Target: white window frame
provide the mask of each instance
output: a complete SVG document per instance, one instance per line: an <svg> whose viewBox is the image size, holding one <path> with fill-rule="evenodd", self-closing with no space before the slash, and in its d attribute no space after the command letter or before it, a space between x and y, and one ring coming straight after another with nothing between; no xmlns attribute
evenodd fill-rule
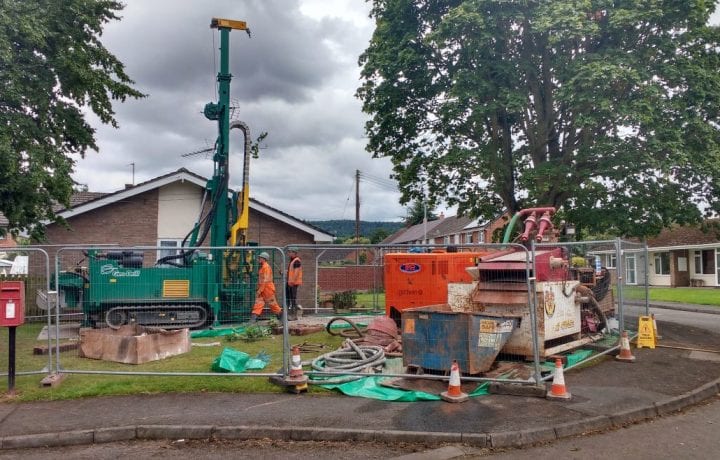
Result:
<svg viewBox="0 0 720 460"><path fill-rule="evenodd" d="M670 252L663 251L654 253L654 269L655 275L664 276L668 276L671 274L670 270Z"/></svg>
<svg viewBox="0 0 720 460"><path fill-rule="evenodd" d="M637 259L634 254L625 255L625 285L637 285Z"/></svg>
<svg viewBox="0 0 720 460"><path fill-rule="evenodd" d="M465 244L471 244L473 243L472 238L473 240L473 232L469 232L465 234Z"/></svg>
<svg viewBox="0 0 720 460"><path fill-rule="evenodd" d="M160 248L168 248L166 249L158 249L157 254L157 260L169 255L175 255L180 253L180 249L182 244L182 239L166 238L158 239L157 246ZM174 245L170 245L167 243L173 243Z"/></svg>
<svg viewBox="0 0 720 460"><path fill-rule="evenodd" d="M699 249L694 251L694 269L696 275L711 275L714 273L712 272L705 273L703 268L704 268L703 252L708 251L712 251L712 249L707 250L703 250ZM718 266L717 262L718 252L719 251L715 250L716 262L715 271L718 272Z"/></svg>
<svg viewBox="0 0 720 460"><path fill-rule="evenodd" d="M601 263L604 267L609 268L617 268L617 258L615 253L608 253L606 254L600 254L601 259Z"/></svg>

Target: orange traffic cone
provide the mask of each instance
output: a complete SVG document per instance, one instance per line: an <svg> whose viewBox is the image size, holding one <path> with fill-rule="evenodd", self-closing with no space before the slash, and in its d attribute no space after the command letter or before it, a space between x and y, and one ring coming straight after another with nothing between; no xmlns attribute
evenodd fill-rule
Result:
<svg viewBox="0 0 720 460"><path fill-rule="evenodd" d="M567 400L571 399L571 394L567 391L564 380L562 360L557 358L555 362L555 366L553 380L550 390L547 392L546 397L548 399Z"/></svg>
<svg viewBox="0 0 720 460"><path fill-rule="evenodd" d="M456 403L467 401L470 397L467 394L462 392L459 367L456 360L453 360L448 388L447 392L442 392L440 396L444 401Z"/></svg>
<svg viewBox="0 0 720 460"><path fill-rule="evenodd" d="M636 358L632 354L630 347L630 343L627 331L623 331L621 336L620 343L620 353L616 356L616 360L627 362L634 362Z"/></svg>
<svg viewBox="0 0 720 460"><path fill-rule="evenodd" d="M292 355L291 366L288 377L286 378L286 382L297 386L307 385L308 377L304 373L302 367L302 363L300 355L300 350L298 346L293 346L292 351Z"/></svg>

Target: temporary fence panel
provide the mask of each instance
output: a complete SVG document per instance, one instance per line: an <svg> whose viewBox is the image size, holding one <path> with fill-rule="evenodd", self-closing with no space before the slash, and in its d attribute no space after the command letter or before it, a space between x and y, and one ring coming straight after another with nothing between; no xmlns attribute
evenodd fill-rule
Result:
<svg viewBox="0 0 720 460"><path fill-rule="evenodd" d="M560 249L568 264L563 269L566 273L561 292L562 297L572 293L577 306L572 319L568 318L560 320L560 328L564 324L569 325L579 320L579 325L572 328L575 340L568 342L568 347L576 353L587 351L586 356L569 365L574 366L617 349L621 331L627 328L625 301L630 295L635 303L647 304L647 285L645 275L646 245L637 243L631 243L616 239L617 240L550 243L535 244L534 248L536 261L541 260L540 254L544 251ZM633 284L629 286L627 282L628 267L632 268L631 279ZM541 276L541 270L538 269L537 277ZM552 297L557 298L557 292Z"/></svg>
<svg viewBox="0 0 720 460"><path fill-rule="evenodd" d="M390 385L421 386L437 377L433 385L441 390L453 361L457 360L466 379L478 381L509 379L518 383L533 383L541 370L535 365L536 321L531 274L531 257L527 249L519 245L475 245L451 246L427 245L414 247L404 246L371 246L333 247L303 246L296 248L308 258L314 252L318 275L315 290L318 303L316 309L304 309L320 322L333 321L332 316L342 316L369 329L369 336L357 337L336 361L344 362L354 353L353 346L369 346L361 354L374 357L378 353L373 347L386 351L385 365L373 366L371 372L391 379ZM320 382L329 377L328 383L337 385L337 373L343 373L341 380L365 377L369 369L332 369L335 358L330 351L326 364L323 358L313 363L312 376ZM369 309L354 299L372 294L383 302ZM353 285L339 283L347 281L341 276L322 275L323 270L340 272L344 269L350 271ZM364 259L365 265L357 263L357 252L373 255ZM395 351L393 339L402 339L402 354ZM349 298L351 309L339 308L338 301L345 301L344 296ZM347 337L355 334L354 330L347 330ZM484 256L486 266L479 268ZM497 255L507 258L493 260ZM417 380L418 374L422 374L422 381Z"/></svg>
<svg viewBox="0 0 720 460"><path fill-rule="evenodd" d="M277 322L267 304L260 316L261 330L248 325L257 290L258 254L268 252L276 290L275 299L286 313L292 304L286 292L289 258L287 248L196 248L190 256L155 247L127 248L65 248L58 251L53 279L59 293L52 320L60 332L56 343L58 368L66 372L166 375L240 375L288 377L292 366L291 347L302 346L303 361L313 361L308 373L312 383L338 385L374 374L384 378L382 385L414 391L443 390L453 361L458 361L464 380L479 384L496 381L533 385L551 375L553 369L544 362L560 353L578 361L584 345L602 342L604 330L618 331L624 319L618 303L625 291L625 272L616 273L618 259L624 265L630 252L640 254L644 248L618 241L536 244L529 248L515 244L481 244L458 246L296 246L303 271L302 286L298 289L297 302L302 308L301 320L288 322L287 314ZM319 332L337 346L317 349L302 336L309 330ZM246 343L255 333L260 343L272 343L267 351ZM263 361L273 373L255 367ZM73 340L61 332L76 330ZM262 335L277 332L275 341Z"/></svg>
<svg viewBox="0 0 720 460"><path fill-rule="evenodd" d="M48 303L53 304L53 294L50 290L48 281L49 271L49 258L47 252L39 248L27 247L17 247L13 248L0 248L0 306L3 310L0 316L6 324L15 324L15 375L50 373L54 351L52 347L52 331L49 327L49 314ZM0 324L0 350L4 351L0 356L0 373L7 376L9 361L9 328Z"/></svg>
<svg viewBox="0 0 720 460"><path fill-rule="evenodd" d="M166 375L218 375L211 372L221 372L225 375L265 375L258 373L238 373L239 369L249 369L246 365L234 367L235 371L225 369L232 350L223 353L223 348L246 348L234 350L241 353L254 347L243 347L253 340L288 330L282 327L287 318L277 314L284 310L284 253L276 247L191 248L140 247L122 248L75 247L58 249L53 277L59 294L54 322L59 332L56 344L59 354L57 368L64 372ZM284 367L286 360L287 332L271 349L259 356L276 369ZM259 288L260 256L266 256L276 291ZM258 297L260 301L259 324L249 324ZM211 330L211 335L197 332Z"/></svg>

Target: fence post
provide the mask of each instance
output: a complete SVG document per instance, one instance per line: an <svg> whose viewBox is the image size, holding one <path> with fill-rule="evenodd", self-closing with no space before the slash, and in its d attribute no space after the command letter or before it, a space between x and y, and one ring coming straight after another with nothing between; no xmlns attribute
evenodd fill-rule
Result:
<svg viewBox="0 0 720 460"><path fill-rule="evenodd" d="M625 331L624 318L624 287L625 261L623 257L622 244L622 240L618 237L615 241L617 267L618 289L618 304L619 326L619 331Z"/></svg>
<svg viewBox="0 0 720 460"><path fill-rule="evenodd" d="M530 315L533 346L534 375L535 383L541 382L541 373L540 366L538 325L537 312L537 290L535 284L536 280L535 276L530 275L531 264L533 264L531 273L535 274L535 241L531 242L531 254L525 248L526 266L526 274Z"/></svg>

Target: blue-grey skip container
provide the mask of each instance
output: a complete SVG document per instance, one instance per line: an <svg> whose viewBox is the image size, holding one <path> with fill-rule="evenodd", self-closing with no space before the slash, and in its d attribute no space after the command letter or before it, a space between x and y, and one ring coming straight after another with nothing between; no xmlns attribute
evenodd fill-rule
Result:
<svg viewBox="0 0 720 460"><path fill-rule="evenodd" d="M448 305L435 305L404 310L401 317L402 323L403 366L418 366L423 369L441 371L449 371L453 360L457 360L462 373L477 374L488 371L492 366L497 356L518 324L518 318L489 316L482 313L452 311Z"/></svg>

